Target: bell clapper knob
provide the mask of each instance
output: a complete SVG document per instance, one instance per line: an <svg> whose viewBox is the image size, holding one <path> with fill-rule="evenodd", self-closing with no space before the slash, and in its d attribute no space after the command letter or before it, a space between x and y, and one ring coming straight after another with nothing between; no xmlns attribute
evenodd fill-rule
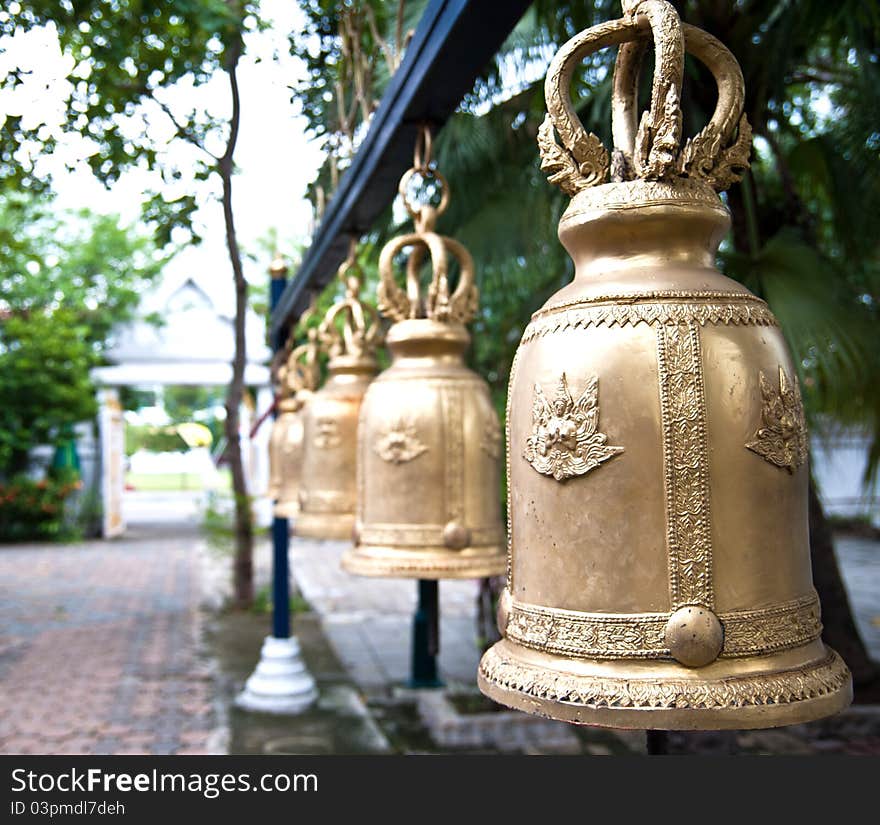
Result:
<svg viewBox="0 0 880 825"><path fill-rule="evenodd" d="M444 528L443 533L444 544L451 549L459 550L465 548L470 544L471 538L470 530L464 526L456 522L448 522Z"/></svg>
<svg viewBox="0 0 880 825"><path fill-rule="evenodd" d="M723 628L717 616L709 609L700 605L688 605L677 610L671 615L667 623L665 633L665 642L672 656L681 664L687 667L702 667L714 661L720 653L723 645Z"/></svg>

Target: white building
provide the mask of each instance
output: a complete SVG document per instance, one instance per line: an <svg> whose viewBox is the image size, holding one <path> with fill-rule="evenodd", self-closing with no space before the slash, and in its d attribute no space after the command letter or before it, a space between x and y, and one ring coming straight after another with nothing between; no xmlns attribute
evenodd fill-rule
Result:
<svg viewBox="0 0 880 825"><path fill-rule="evenodd" d="M234 350L234 316L230 311L219 308L207 283L200 283L197 276L170 276L142 299L138 319L116 329L107 355L111 365L95 369L92 375L99 389L101 444L100 454L103 533L108 538L125 530L122 504L124 485L124 423L116 389L121 386L149 389L175 385L224 386L231 381ZM272 354L266 342L265 321L249 309L246 320L246 351L245 385L256 390L256 405L254 410L242 405L240 431L250 495L255 496L258 521L267 524L271 507L265 496L268 480L268 443L270 427L263 425L251 439L250 432L255 416L267 411L272 402L268 364ZM152 315L159 316L162 324L156 325L145 320Z"/></svg>

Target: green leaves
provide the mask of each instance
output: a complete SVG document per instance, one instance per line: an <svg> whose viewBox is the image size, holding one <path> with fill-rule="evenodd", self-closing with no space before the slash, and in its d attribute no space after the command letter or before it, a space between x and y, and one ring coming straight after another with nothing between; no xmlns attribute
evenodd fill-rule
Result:
<svg viewBox="0 0 880 825"><path fill-rule="evenodd" d="M224 66L229 45L239 42L243 25L256 26L257 2L213 0L19 0L20 11L0 19L0 35L26 32L50 25L56 31L61 50L73 62L69 96L63 103L62 132L82 134L92 142L94 151L87 160L95 176L106 184L114 183L125 169L144 161L150 169L161 169L164 161L156 152L155 138L140 120L141 107L163 97L162 93L184 79L197 88ZM14 115L0 125L0 189L44 191L49 183L17 149L27 145L35 155L52 153L58 137ZM226 129L227 123L174 115L179 135L202 146L208 133ZM170 224L190 226L193 210L187 200L176 208L154 209L150 217L162 216L158 226L160 238L168 239ZM0 90L19 82L14 73L0 79Z"/></svg>
<svg viewBox="0 0 880 825"><path fill-rule="evenodd" d="M94 390L88 372L101 361L101 354L115 325L132 318L142 292L159 273L165 260L157 254L152 239L120 225L117 216L93 215L86 210L66 214L53 212L51 199L20 195L0 197L0 397L14 401L0 405L0 478L25 470L29 448L41 443L55 443L64 427L91 418L95 413Z"/></svg>
<svg viewBox="0 0 880 825"><path fill-rule="evenodd" d="M59 309L66 309L83 326L85 341L99 353L113 325L131 318L142 292L159 274L167 258L159 254L151 237L143 232L121 225L117 216L93 214L85 209L68 213L55 212L52 199L14 195L0 198L0 308L22 317L37 311L51 314Z"/></svg>
<svg viewBox="0 0 880 825"><path fill-rule="evenodd" d="M96 412L95 398L88 372L94 361L94 354L85 336L86 331L70 310L60 309L54 312L35 310L23 314L6 316L0 325L0 397L15 401L0 405L0 475L10 477L27 469L27 451L37 443L55 443L63 427L92 417Z"/></svg>

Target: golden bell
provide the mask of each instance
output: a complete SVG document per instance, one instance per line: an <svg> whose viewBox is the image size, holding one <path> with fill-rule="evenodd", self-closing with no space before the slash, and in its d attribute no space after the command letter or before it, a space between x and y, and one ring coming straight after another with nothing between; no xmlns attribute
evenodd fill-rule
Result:
<svg viewBox="0 0 880 825"><path fill-rule="evenodd" d="M406 183L412 170L401 180L401 193L416 222L416 232L391 240L380 253L379 310L395 322L386 337L393 364L371 383L364 399L359 430L358 511L353 548L342 558L342 566L353 574L424 579L485 577L502 573L507 563L498 497L501 430L485 381L462 363L470 339L464 325L472 318L478 303L472 258L460 243L433 233L434 222L448 200L448 188L438 172L431 172L445 188L441 207L424 206L416 213L405 198ZM397 287L392 269L393 257L408 245L414 247L407 269L407 292ZM426 250L431 254L434 275L425 301L420 294L418 271ZM447 252L459 259L460 273L456 289L450 295Z"/></svg>
<svg viewBox="0 0 880 825"><path fill-rule="evenodd" d="M354 243L351 252L338 274L346 285L346 296L330 308L318 331L319 338L329 354L327 381L312 397L303 414L304 446L300 495L300 512L293 531L300 536L325 539L347 539L351 537L355 519L357 434L358 415L365 391L378 370L374 351L380 339L377 311L359 299L362 275L354 257Z"/></svg>
<svg viewBox="0 0 880 825"><path fill-rule="evenodd" d="M278 410L270 438L270 496L276 500L274 515L281 518L292 518L298 515L304 440L303 408L317 386L317 330L310 329L307 343L288 351L288 357L278 370L279 395Z"/></svg>
<svg viewBox="0 0 880 825"><path fill-rule="evenodd" d="M478 679L482 692L505 705L570 722L635 729L714 729L770 727L809 721L841 710L851 701L851 676L841 658L821 641L820 605L812 583L808 531L808 442L795 368L775 319L765 303L714 269L714 259L731 217L716 193L741 178L748 164L751 131L743 116L743 78L734 57L716 38L681 22L670 3L624 3L625 17L582 32L564 45L550 66L545 89L549 114L538 136L543 168L572 199L559 224L559 238L575 262L575 279L532 316L515 358L509 388L507 430L510 522L508 583L499 610L500 641L482 657ZM622 43L615 68L613 109L615 150L611 160L598 138L585 132L567 97L573 70L582 59L602 47ZM720 100L709 125L680 149L680 90L685 49L713 71ZM651 32L656 45L651 108L636 128L638 66Z"/></svg>

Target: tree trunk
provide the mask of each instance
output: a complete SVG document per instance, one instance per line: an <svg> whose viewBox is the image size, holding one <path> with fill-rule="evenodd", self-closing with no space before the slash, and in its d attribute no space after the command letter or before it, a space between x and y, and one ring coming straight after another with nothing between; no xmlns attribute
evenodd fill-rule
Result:
<svg viewBox="0 0 880 825"><path fill-rule="evenodd" d="M870 658L854 622L848 596L840 574L834 551L832 531L824 513L816 488L811 478L809 491L810 501L810 545L814 582L820 597L824 629L823 634L825 641L841 655L851 670L856 687L869 684L878 678L878 667Z"/></svg>
<svg viewBox="0 0 880 825"><path fill-rule="evenodd" d="M232 207L232 179L234 168L233 158L240 124L240 99L236 72L241 50L241 39L237 38L228 46L226 67L229 76L232 104L229 137L225 153L217 163L222 182L222 199L226 230L226 238L235 284L236 306L234 325L235 348L232 366L233 375L227 391L225 431L228 445L226 453L231 470L234 501L234 549L233 583L235 606L241 609L249 607L253 601L253 525L250 498L245 476L240 437L240 410L244 389L244 375L247 355L245 329L248 289L243 271L240 251L237 240Z"/></svg>

